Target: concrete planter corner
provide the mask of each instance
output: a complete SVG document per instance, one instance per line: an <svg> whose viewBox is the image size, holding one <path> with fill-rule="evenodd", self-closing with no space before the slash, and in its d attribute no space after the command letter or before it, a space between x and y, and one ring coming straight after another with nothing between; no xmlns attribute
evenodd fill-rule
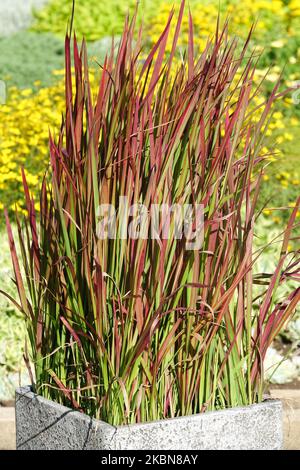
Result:
<svg viewBox="0 0 300 470"><path fill-rule="evenodd" d="M270 450L281 449L283 444L282 415L282 403L278 400L267 400L260 404L189 416L146 423L120 426L113 426L45 399L33 393L29 386L16 390L16 423L17 449L60 449L129 450L213 450L230 449L237 450L242 449L249 450L253 449Z"/></svg>

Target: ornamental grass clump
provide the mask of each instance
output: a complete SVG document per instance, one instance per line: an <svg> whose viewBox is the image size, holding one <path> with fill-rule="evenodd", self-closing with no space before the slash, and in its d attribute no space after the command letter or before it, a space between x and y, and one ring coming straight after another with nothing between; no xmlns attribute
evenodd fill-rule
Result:
<svg viewBox="0 0 300 470"><path fill-rule="evenodd" d="M287 252L300 199L296 203L283 236L281 255L274 273L253 274L255 263L260 253L253 250L254 227L258 213L256 205L266 157L262 149L273 103L281 95L278 83L266 102L259 106L260 118L253 120L252 102L261 90L252 84L257 57L248 50L249 38L241 49L236 38L228 39L226 24L222 30L217 25L215 37L209 41L201 55L195 54L192 18L190 14L188 50L178 58L176 47L184 10L183 1L177 20L170 53L165 54L173 12L153 49L145 58L142 50L142 31L135 32L135 19L127 20L117 53L112 49L102 64L98 90L94 97L91 91L85 41L79 50L75 35L73 40L74 75L71 62L71 30L67 34L65 44L65 114L59 133L49 135L50 168L41 184L39 218L23 172L24 192L28 216L16 216L21 256L17 257L16 248L7 214L7 225L16 283L20 299L16 304L25 315L34 369L31 373L35 391L45 397L116 425L161 419L259 402L263 396L263 361L269 345L293 312L300 297L300 288L294 288L285 299L276 300L277 288L291 279L300 280L300 252ZM162 216L161 207L191 207L190 231L179 232L177 215ZM153 206L158 207L158 221L154 226L147 223ZM191 234L197 235L200 227L202 245L190 247ZM198 207L202 209L202 223L196 226ZM29 371L31 359L26 355Z"/></svg>

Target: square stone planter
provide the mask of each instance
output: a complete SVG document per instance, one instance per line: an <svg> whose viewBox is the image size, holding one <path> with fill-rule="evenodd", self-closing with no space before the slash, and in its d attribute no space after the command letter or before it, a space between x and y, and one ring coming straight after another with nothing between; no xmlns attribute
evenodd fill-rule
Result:
<svg viewBox="0 0 300 470"><path fill-rule="evenodd" d="M282 421L282 406L280 400L267 400L262 403L249 406L229 409L190 416L132 425L113 426L45 399L33 393L29 386L16 390L16 417L17 449L83 449L106 450L180 450L263 449L270 450L281 449L283 440Z"/></svg>

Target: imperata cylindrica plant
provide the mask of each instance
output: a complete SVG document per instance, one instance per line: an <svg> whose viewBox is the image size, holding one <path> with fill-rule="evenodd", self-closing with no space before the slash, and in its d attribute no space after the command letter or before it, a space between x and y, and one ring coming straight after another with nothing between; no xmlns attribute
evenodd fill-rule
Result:
<svg viewBox="0 0 300 470"><path fill-rule="evenodd" d="M263 399L263 362L268 347L294 311L300 299L300 288L292 288L287 298L281 299L277 291L283 283L300 280L300 252L288 249L300 200L296 201L282 239L282 248L275 272L256 274L255 265L262 252L252 248L258 214L257 204L266 158L263 150L265 133L272 116L272 105L282 95L279 82L264 103L257 106L254 98L261 93L261 84L255 85L254 78L257 56L249 47L252 30L244 44L228 36L228 27L217 25L215 35L200 54L194 46L192 17L190 13L187 51L177 48L185 6L183 1L176 20L172 11L158 41L147 54L143 45L143 32L135 28L135 17L127 19L119 45L114 44L100 68L97 89L90 83L85 41L79 47L70 27L65 39L65 113L59 132L51 132L49 139L50 168L41 184L39 202L33 200L23 171L24 193L27 216L15 215L18 232L18 253L7 213L6 220L19 301L13 300L25 316L30 346L25 358L32 376L33 387L38 394L113 424L135 423L255 403ZM157 211L154 228L147 222L153 206L169 208L173 206L192 208L180 236L175 212ZM201 231L201 244L194 249L187 249L190 236ZM125 197L129 210L121 210L120 203ZM112 220L114 237L108 234ZM195 216L201 208L200 225ZM162 236L168 223L168 236Z"/></svg>

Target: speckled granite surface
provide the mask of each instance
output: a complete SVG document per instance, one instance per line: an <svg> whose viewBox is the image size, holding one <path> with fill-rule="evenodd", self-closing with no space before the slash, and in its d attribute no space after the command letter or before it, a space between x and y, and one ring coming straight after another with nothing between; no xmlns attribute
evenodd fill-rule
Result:
<svg viewBox="0 0 300 470"><path fill-rule="evenodd" d="M282 418L282 406L279 400L270 400L263 403L242 408L237 408L191 416L128 426L112 426L44 399L32 393L29 388L17 389L16 401L17 449L88 449L111 450L173 450L264 449L276 450L282 448L283 441Z"/></svg>

